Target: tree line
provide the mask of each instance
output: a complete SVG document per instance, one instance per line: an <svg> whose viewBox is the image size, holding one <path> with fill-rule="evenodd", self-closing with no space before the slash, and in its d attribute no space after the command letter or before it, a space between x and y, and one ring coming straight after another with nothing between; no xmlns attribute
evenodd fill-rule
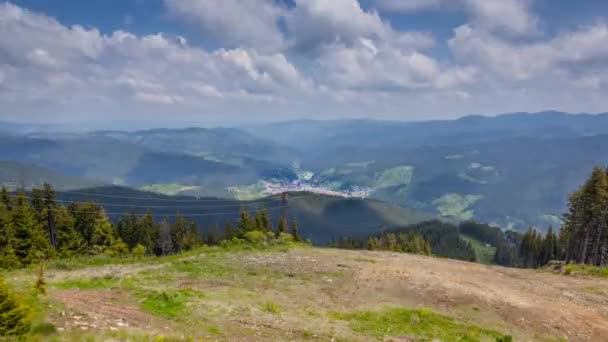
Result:
<svg viewBox="0 0 608 342"><path fill-rule="evenodd" d="M204 244L217 244L224 240L267 240L274 237L282 237L297 241L302 241L295 218L290 225L284 217L280 219L275 230L266 209L258 209L252 217L247 210L243 209L236 224L227 223L223 231L213 232L203 236L196 223L177 213L172 221L167 218L156 219L150 210L145 214L127 213L115 223L111 222L103 207L91 202L75 202L68 205L60 204L51 185L45 184L40 188L34 188L28 193L21 189L12 194L5 188L0 189L0 268L9 269L24 267L51 258L67 258L79 255L103 255L118 256L133 255L137 256L152 255L160 256L174 254L194 249Z"/></svg>
<svg viewBox="0 0 608 342"><path fill-rule="evenodd" d="M365 237L349 238L345 237L334 240L330 245L334 247L352 249L385 250L427 255L434 255L442 257L471 261L477 261L475 252L471 245L461 238L458 226L436 220L432 220L423 222L389 230Z"/></svg>
<svg viewBox="0 0 608 342"><path fill-rule="evenodd" d="M542 266L553 260L559 260L570 263L586 264L603 267L608 266L608 170L596 166L585 182L574 192L569 196L568 205L560 231L556 233L551 226L544 235L532 228L523 234L512 233L509 237L498 241L495 262L502 265L534 268Z"/></svg>

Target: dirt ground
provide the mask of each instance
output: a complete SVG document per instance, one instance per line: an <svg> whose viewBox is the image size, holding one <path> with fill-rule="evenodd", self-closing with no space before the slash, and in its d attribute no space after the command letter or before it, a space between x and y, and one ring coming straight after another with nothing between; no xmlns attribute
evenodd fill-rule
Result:
<svg viewBox="0 0 608 342"><path fill-rule="evenodd" d="M191 305L189 318L166 319L142 311L136 298L124 289L79 290L75 289L50 291L50 296L62 304L63 309L50 317L63 330L125 330L163 334L189 334L213 340L260 341L312 340L329 341L335 336L347 340L366 340L371 339L354 333L344 324L327 318L328 312L358 310L374 310L389 307L425 307L470 323L512 335L516 341L566 340L571 341L608 341L608 280L566 276L544 271L512 269L438 258L396 253L303 248L284 252L260 253L228 253L212 260L228 267L238 267L241 273L206 276L178 276L168 279L164 286L177 289L197 289L207 294ZM136 275L143 269L163 276L163 268L149 268L133 265L120 268L121 276ZM280 304L281 314L271 314L259 308L269 301ZM222 331L217 335L201 333L201 325ZM53 279L71 278L70 271L56 271ZM100 274L117 269L104 268L102 272L92 268L91 273ZM201 255L196 261L204 265L209 256Z"/></svg>

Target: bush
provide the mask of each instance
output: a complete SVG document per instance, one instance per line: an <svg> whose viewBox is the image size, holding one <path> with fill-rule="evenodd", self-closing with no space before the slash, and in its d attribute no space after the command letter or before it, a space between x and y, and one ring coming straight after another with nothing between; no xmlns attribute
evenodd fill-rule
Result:
<svg viewBox="0 0 608 342"><path fill-rule="evenodd" d="M261 244L267 241L267 236L264 232L258 231L252 231L245 233L244 238L248 241L254 244Z"/></svg>
<svg viewBox="0 0 608 342"><path fill-rule="evenodd" d="M25 334L29 331L31 324L31 309L26 306L18 304L15 300L13 296L9 291L3 280L0 277L0 336L16 336Z"/></svg>
<svg viewBox="0 0 608 342"><path fill-rule="evenodd" d="M131 252L134 257L136 257L141 258L141 257L145 256L146 250L145 246L142 245L138 243L132 250Z"/></svg>

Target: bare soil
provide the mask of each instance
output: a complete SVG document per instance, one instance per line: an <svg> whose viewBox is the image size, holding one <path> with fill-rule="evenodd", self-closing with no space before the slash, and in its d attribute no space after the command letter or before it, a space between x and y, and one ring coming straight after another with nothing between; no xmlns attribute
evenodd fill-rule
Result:
<svg viewBox="0 0 608 342"><path fill-rule="evenodd" d="M307 248L283 252L261 253L229 253L219 258L223 264L245 271L237 275L218 277L203 277L179 276L165 286L177 289L195 289L207 294L191 307L191 318L177 321L158 317L141 310L135 297L121 289L51 291L50 296L62 304L66 311L50 318L63 329L131 330L162 334L191 334L196 337L235 341L319 340L328 341L335 337L351 340L367 340L371 339L352 332L345 323L330 319L328 313L337 311L378 310L388 307L425 307L470 323L512 335L516 341L566 340L571 341L608 341L608 280L567 276L546 271L513 269L410 254ZM280 304L280 313L272 314L259 309L266 301ZM221 329L221 334L214 337L202 332L199 322ZM56 273L58 279L71 278L70 270ZM124 274L133 274L128 268L151 270L141 266L125 266ZM273 274L262 280L258 274ZM202 263L207 256L200 256Z"/></svg>

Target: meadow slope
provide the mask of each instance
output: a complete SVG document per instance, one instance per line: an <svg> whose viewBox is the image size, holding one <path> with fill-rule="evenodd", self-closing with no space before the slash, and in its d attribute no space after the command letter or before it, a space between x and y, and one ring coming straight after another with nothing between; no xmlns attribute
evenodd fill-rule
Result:
<svg viewBox="0 0 608 342"><path fill-rule="evenodd" d="M89 266L73 262L59 262L47 271L47 295L38 298L38 334L30 339L83 340L141 340L147 336L165 336L178 339L248 341L343 341L391 340L400 341L462 340L469 341L493 341L508 334L516 341L600 341L608 335L608 279L558 275L545 271L512 269L438 258L396 253L310 248L274 248L267 250L224 250L220 248L204 248L188 255L134 260L109 265ZM23 295L34 281L36 272L20 270L5 275L6 280ZM55 328L39 323L43 321L50 322Z"/></svg>

